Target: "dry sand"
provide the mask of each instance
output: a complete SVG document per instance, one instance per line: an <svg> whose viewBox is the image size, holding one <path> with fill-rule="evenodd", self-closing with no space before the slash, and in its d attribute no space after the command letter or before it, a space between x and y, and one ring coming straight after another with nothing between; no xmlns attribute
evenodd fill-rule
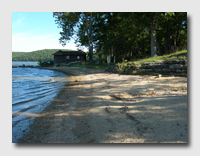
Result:
<svg viewBox="0 0 200 156"><path fill-rule="evenodd" d="M19 141L23 143L187 143L187 77L163 77L157 78L153 76L125 75L114 74L100 70L75 67L55 67L53 68L46 68L64 72L69 76L67 85L60 91L57 97L53 100L51 105L38 115L30 129L29 133Z"/></svg>

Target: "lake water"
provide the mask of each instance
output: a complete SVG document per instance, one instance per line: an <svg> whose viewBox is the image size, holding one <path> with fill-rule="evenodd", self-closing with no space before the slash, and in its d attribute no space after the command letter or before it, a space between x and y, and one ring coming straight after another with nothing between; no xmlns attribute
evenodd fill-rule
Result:
<svg viewBox="0 0 200 156"><path fill-rule="evenodd" d="M12 61L12 66L22 66L24 63L26 66L30 66L31 65L35 67L36 65L37 67L39 62L37 61Z"/></svg>
<svg viewBox="0 0 200 156"><path fill-rule="evenodd" d="M65 74L61 72L51 70L32 68L12 68L12 141L13 143L18 142L18 139L22 138L24 134L25 134L29 131L29 127L31 123L32 124L35 117L38 114L47 107L56 96L61 88L67 83L67 78ZM28 64L21 62L22 63L26 65L34 65L34 63L28 62ZM20 62L17 63L20 64Z"/></svg>

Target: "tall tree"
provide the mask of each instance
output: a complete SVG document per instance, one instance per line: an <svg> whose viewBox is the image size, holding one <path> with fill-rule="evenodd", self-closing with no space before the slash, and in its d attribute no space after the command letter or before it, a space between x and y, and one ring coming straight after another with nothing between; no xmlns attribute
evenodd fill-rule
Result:
<svg viewBox="0 0 200 156"><path fill-rule="evenodd" d="M81 46L85 46L88 47L89 51L89 59L92 63L93 61L93 55L94 37L95 37L94 30L95 18L94 14L96 13L88 12L84 12L80 13L74 12L54 12L54 16L56 19L56 24L58 24L59 28L62 28L62 31L60 33L61 36L59 40L60 40L60 42L63 46L66 45L69 40L74 37L75 41L75 43L80 43Z"/></svg>
<svg viewBox="0 0 200 156"><path fill-rule="evenodd" d="M112 61L119 61L123 58L127 57L131 58L135 57L140 58L148 56L153 57L157 55L157 49L159 56L165 53L174 52L179 48L179 50L183 48L187 45L187 13L155 12L146 13L128 12L82 12L78 13L74 12L67 13L63 12L55 12L54 16L59 27L62 28L60 40L60 43L63 45L67 44L67 41L74 37L76 39L76 43L81 46L85 46L89 48L89 60L92 61L93 59L93 51L97 51L98 56L105 55L111 55Z"/></svg>
<svg viewBox="0 0 200 156"><path fill-rule="evenodd" d="M152 12L151 15L151 56L149 57L153 57L157 56L156 51L157 53L156 42L156 30L155 15L157 13Z"/></svg>

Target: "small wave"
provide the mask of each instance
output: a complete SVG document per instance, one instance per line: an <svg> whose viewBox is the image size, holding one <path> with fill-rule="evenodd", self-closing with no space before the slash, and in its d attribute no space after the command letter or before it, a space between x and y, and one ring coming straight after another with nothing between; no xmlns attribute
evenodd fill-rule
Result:
<svg viewBox="0 0 200 156"><path fill-rule="evenodd" d="M53 87L49 87L45 88L45 86L43 87L37 87L29 89L27 89L26 95L28 95L36 93L37 94L39 92L46 91L50 90L48 91L52 91Z"/></svg>
<svg viewBox="0 0 200 156"><path fill-rule="evenodd" d="M45 95L43 96L41 96L34 98L26 100L13 103L12 105L17 105L25 103L39 99L43 97L45 97Z"/></svg>
<svg viewBox="0 0 200 156"><path fill-rule="evenodd" d="M30 109L34 108L39 105L33 105L29 107L21 110L12 114L12 118L13 118L20 115L26 111Z"/></svg>
<svg viewBox="0 0 200 156"><path fill-rule="evenodd" d="M42 92L38 93L35 94L38 95L42 95L48 93L49 93L54 90L52 89Z"/></svg>
<svg viewBox="0 0 200 156"><path fill-rule="evenodd" d="M41 88L43 86L39 85L41 86L38 86L26 88L23 90L31 90Z"/></svg>
<svg viewBox="0 0 200 156"><path fill-rule="evenodd" d="M24 135L24 132L28 127L33 120L38 114L40 112L50 104L53 99L57 94L60 88L66 83L67 83L66 75L62 73L55 71L45 70L41 69L15 68L16 69L12 69L12 101L13 105L12 106L12 119L13 127L12 129L14 141Z"/></svg>
<svg viewBox="0 0 200 156"><path fill-rule="evenodd" d="M44 81L51 82L50 80L54 80L53 79L53 77L46 77L36 76L22 75L13 75L12 78L14 80L25 80L40 81ZM52 81L52 83L53 82L55 81Z"/></svg>

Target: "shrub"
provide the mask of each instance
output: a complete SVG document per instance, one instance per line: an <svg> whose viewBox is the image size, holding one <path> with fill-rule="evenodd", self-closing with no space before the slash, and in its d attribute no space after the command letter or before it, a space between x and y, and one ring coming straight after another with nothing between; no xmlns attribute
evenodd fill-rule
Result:
<svg viewBox="0 0 200 156"><path fill-rule="evenodd" d="M118 71L121 75L124 71L125 69L126 68L119 63L118 64Z"/></svg>
<svg viewBox="0 0 200 156"><path fill-rule="evenodd" d="M51 61L42 61L42 59L37 60L39 61L38 65L39 63L39 66L43 67L50 66L54 65L54 61L50 60Z"/></svg>
<svg viewBox="0 0 200 156"><path fill-rule="evenodd" d="M39 59L38 61L38 65L41 66L42 66L42 59Z"/></svg>

